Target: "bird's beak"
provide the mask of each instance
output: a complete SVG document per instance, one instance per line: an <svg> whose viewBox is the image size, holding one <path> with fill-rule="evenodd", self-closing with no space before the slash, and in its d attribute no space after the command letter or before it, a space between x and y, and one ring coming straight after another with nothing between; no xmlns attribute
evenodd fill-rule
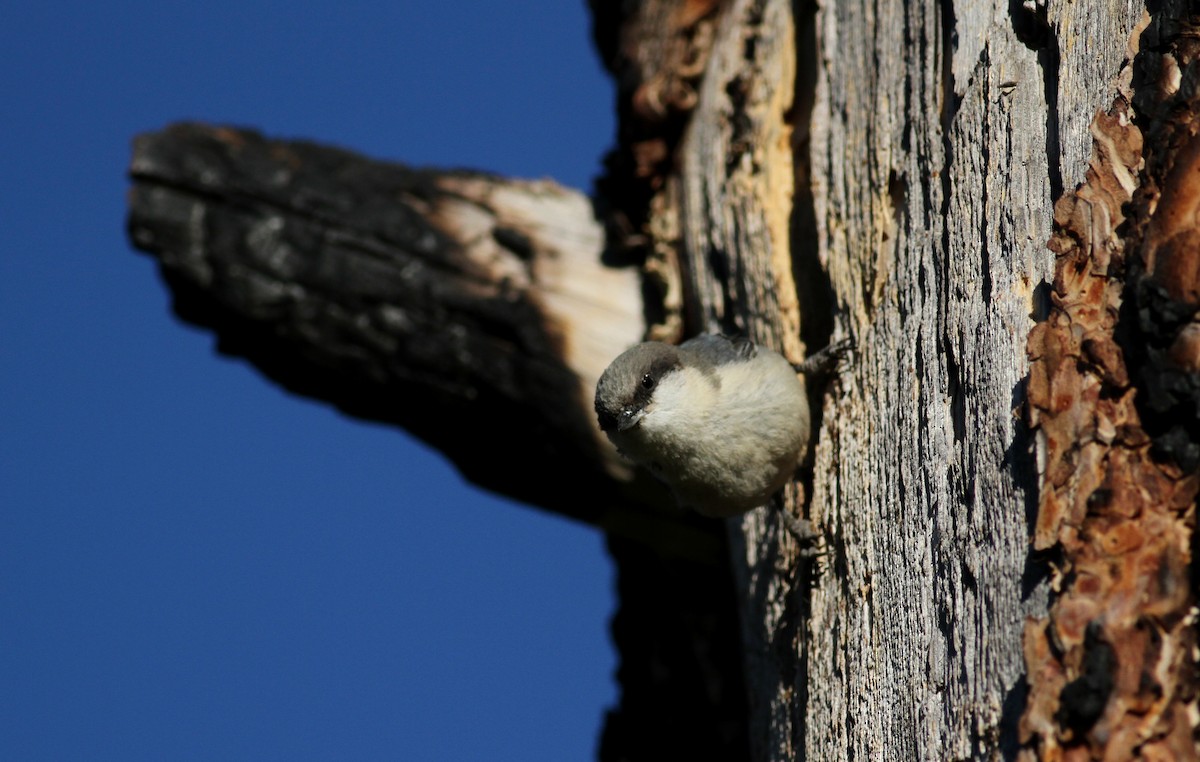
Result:
<svg viewBox="0 0 1200 762"><path fill-rule="evenodd" d="M617 431L625 431L637 425L645 415L644 409L638 408L627 408L622 410L618 417L617 426Z"/></svg>

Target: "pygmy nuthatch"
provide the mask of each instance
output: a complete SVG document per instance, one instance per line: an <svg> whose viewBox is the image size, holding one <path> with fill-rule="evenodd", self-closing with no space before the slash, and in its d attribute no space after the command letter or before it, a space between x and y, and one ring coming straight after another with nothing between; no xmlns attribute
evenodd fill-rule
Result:
<svg viewBox="0 0 1200 762"><path fill-rule="evenodd" d="M722 517L741 514L765 503L792 478L807 448L810 432L810 416L805 387L790 362L777 353L746 340L734 340L718 335L702 335L675 346L658 342L639 343L616 358L599 378L594 402L600 426L622 454L649 469L672 489L681 503L704 515Z"/></svg>

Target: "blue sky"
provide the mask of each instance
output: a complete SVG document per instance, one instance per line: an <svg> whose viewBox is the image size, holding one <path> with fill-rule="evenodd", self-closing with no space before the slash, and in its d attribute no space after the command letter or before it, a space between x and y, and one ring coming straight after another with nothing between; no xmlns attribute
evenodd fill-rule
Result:
<svg viewBox="0 0 1200 762"><path fill-rule="evenodd" d="M613 134L612 91L591 45L583 0L295 3L154 1L118 3L41 2L8 9L0 29L0 88L6 108L0 132L0 757L24 760L308 759L569 760L593 758L604 709L616 700L607 624L613 608L612 571L597 531L484 494L466 484L443 458L396 430L347 420L328 407L287 395L242 362L216 356L211 336L177 322L151 260L132 251L124 235L126 172L132 135L183 119L252 126L274 136L304 137L418 165L471 167L588 188Z"/></svg>

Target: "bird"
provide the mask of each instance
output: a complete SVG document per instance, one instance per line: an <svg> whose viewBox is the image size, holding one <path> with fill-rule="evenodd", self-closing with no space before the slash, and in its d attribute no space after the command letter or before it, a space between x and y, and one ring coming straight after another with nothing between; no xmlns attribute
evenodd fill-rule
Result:
<svg viewBox="0 0 1200 762"><path fill-rule="evenodd" d="M737 516L769 502L774 494L792 479L809 446L811 419L805 383L795 367L778 352L744 339L704 333L677 345L653 341L637 344L614 359L598 380L594 405L600 427L622 455L644 467L667 485L681 504L711 518Z"/></svg>

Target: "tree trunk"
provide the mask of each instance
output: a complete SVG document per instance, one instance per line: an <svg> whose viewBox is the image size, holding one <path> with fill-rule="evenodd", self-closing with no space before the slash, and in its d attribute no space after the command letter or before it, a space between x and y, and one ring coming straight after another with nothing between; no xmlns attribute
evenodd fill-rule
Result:
<svg viewBox="0 0 1200 762"><path fill-rule="evenodd" d="M1047 308L1044 283L1053 277L1054 257L1049 250L1052 200L1084 178L1095 139L1102 150L1112 138L1089 128L1093 113L1109 105L1140 13L1114 3L1023 8L923 3L832 4L793 16L789 2L733 2L721 24L682 156L680 216L684 257L705 328L736 326L795 354L799 317L825 305L792 302L788 266L810 274L804 192L793 195L792 176L812 180L817 256L828 272L836 303L835 337L854 336L857 360L828 390L808 510L828 541L827 564L809 570L768 513L755 512L731 529L742 601L752 705L751 741L757 758L947 759L1022 754L1056 757L1064 749L1119 760L1138 753L1193 756L1195 683L1188 569L1196 490L1195 461L1153 465L1131 401L1123 411L1123 443L1136 451L1142 471L1124 470L1116 456L1094 471L1151 497L1091 511L1106 534L1079 514L1043 546L1029 547L1039 490L1033 436L1018 416L1024 395L1026 335ZM1144 87L1182 90L1169 107L1194 111L1193 27L1179 27L1183 6L1159 9L1155 51L1178 45L1174 76L1143 72ZM1159 342L1166 350L1200 301L1190 285L1174 293L1176 314ZM1051 546L1062 551L1058 596L1050 614L1083 618L1046 624L1051 560L1035 552ZM1196 393L1195 364L1184 358L1178 398ZM1197 252L1168 268L1194 284ZM1177 431L1176 456L1195 441L1195 425ZM1071 402L1071 416L1095 418L1086 398ZM1055 278L1052 316L1068 293ZM1103 274L1119 296L1125 271ZM1075 444L1096 434L1092 425L1074 428ZM1035 671L1027 682L1022 634ZM1189 199L1177 215L1196 225ZM816 65L806 66L804 48L812 45ZM1195 404L1176 406L1194 420ZM1036 643L1051 638L1060 654ZM1125 572L1098 568L1120 562Z"/></svg>
<svg viewBox="0 0 1200 762"><path fill-rule="evenodd" d="M813 6L774 0L661 0L616 4L592 2L598 48L617 81L620 139L598 189L607 245L584 198L562 189L479 175L417 173L306 145L270 143L250 134L187 127L142 140L135 153L132 239L160 258L181 314L216 330L226 351L246 355L275 380L361 416L403 424L441 448L477 483L604 527L619 566L622 705L610 715L600 753L606 760L718 755L727 759L1196 758L1197 717L1193 552L1200 437L1200 217L1199 27L1183 0L1136 8L1123 2L840 2ZM853 338L857 350L829 385L809 390L820 425L813 461L781 503L821 528L823 553L812 558L766 507L722 524L679 515L662 493L616 458L591 417L589 392L604 363L643 333L672 340L704 330L748 334L796 359L834 339ZM523 431L571 481L528 479L529 458L514 458L513 431ZM466 441L433 424L470 408L478 438Z"/></svg>

